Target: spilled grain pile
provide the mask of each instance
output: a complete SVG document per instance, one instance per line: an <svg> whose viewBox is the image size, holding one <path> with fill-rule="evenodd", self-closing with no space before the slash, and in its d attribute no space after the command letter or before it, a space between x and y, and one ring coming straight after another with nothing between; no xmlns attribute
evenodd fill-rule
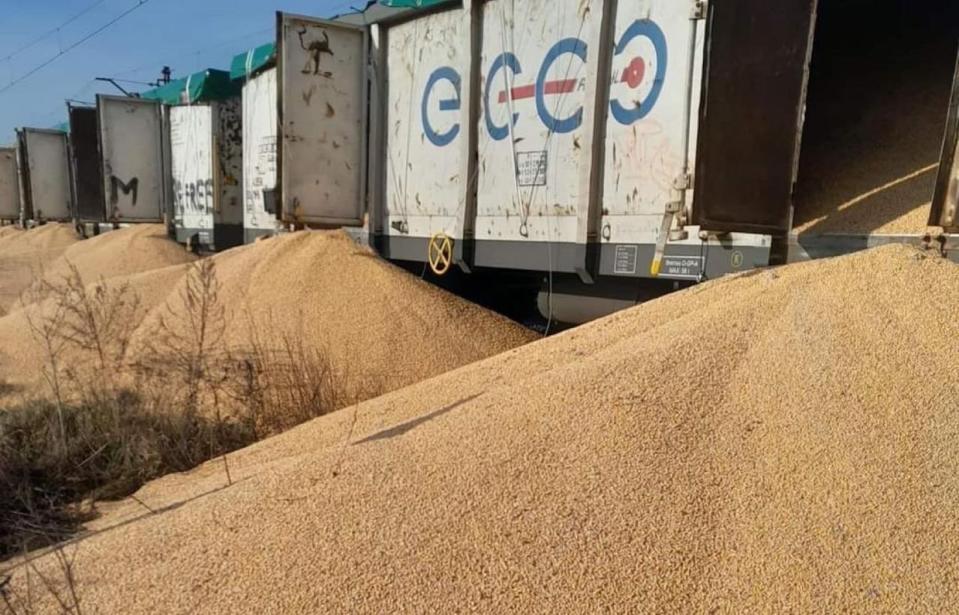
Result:
<svg viewBox="0 0 959 615"><path fill-rule="evenodd" d="M537 612L668 611L672 612L819 611L952 611L959 597L955 571L959 562L959 375L942 356L943 342L959 336L957 320L943 317L941 297L959 296L959 267L902 247L888 247L833 260L812 262L709 283L458 370L320 419L229 456L234 483L227 487L221 462L154 482L138 492L142 504L121 502L94 526L99 532L71 547L83 610L105 612ZM57 573L52 558L38 563L51 577ZM13 582L26 583L22 566Z"/></svg>
<svg viewBox="0 0 959 615"><path fill-rule="evenodd" d="M0 237L0 316L9 311L18 300L21 293L31 285L37 272L45 270L71 246L79 240L70 225L51 223L31 229L6 231Z"/></svg>
<svg viewBox="0 0 959 615"><path fill-rule="evenodd" d="M490 356L535 339L535 334L500 316L440 290L383 261L341 233L304 232L283 236L213 256L219 288L217 299L225 314L223 349L246 349L253 345L276 345L281 338L292 339L321 353L338 373L336 395L343 400L371 397ZM164 327L184 327L182 297L190 255L148 226L117 231L78 244L48 270L48 280L67 273L68 262L76 266L88 284L105 277L107 289L128 285L139 299L138 324L125 362L133 366L151 355L150 345L166 334ZM43 370L47 357L28 323L51 313L54 303L45 301L0 318L0 376L19 393L44 390ZM64 364L84 360L79 354L63 358ZM147 270L127 276L120 273L142 267Z"/></svg>
<svg viewBox="0 0 959 615"><path fill-rule="evenodd" d="M101 279L134 274L195 261L194 256L168 237L165 227L160 224L142 224L111 231L72 245L54 262L45 271L45 277L52 280L58 279L69 273L70 265L75 266L81 273L84 279L91 282Z"/></svg>
<svg viewBox="0 0 959 615"><path fill-rule="evenodd" d="M227 310L226 346L248 346L254 336L267 342L289 334L328 354L333 366L370 393L392 390L499 353L536 338L533 333L492 312L447 293L387 263L340 232L299 232L262 241L213 256L220 288L218 300ZM135 355L158 328L158 318L169 314L169 305L158 306L142 325L131 351ZM179 301L179 292L171 293L170 302L175 306Z"/></svg>
<svg viewBox="0 0 959 615"><path fill-rule="evenodd" d="M53 302L43 290L39 277L59 285L70 274L72 265L88 285L106 280L108 288L128 285L137 296L142 309L137 318L145 316L148 309L164 301L195 257L166 237L163 225L139 225L113 231L78 242L73 231L66 225L48 225L0 239L0 264L20 257L24 253L29 254L31 266L21 266L19 277L14 278L17 293L12 296L6 315L0 314L0 381L5 381L8 394L34 394L44 392L43 370L49 357L42 349L28 318L32 317L36 324L52 312ZM72 361L85 361L82 356L70 356L68 352L61 360L68 367ZM38 305L22 306L38 300Z"/></svg>
<svg viewBox="0 0 959 615"><path fill-rule="evenodd" d="M31 324L39 324L56 313L55 298L51 297L44 300L29 304L0 318L0 381L6 385L0 393L0 402L6 401L25 396L29 397L48 393L47 383L44 379L44 370L49 367L49 357ZM136 295L141 309L131 316L142 319L150 308L165 301L178 282L188 272L188 264L181 264L142 272L131 275L112 276L104 281L104 288L113 290L125 285ZM60 360L65 368L77 363L89 362L90 357L65 347ZM84 276L89 288L97 283Z"/></svg>

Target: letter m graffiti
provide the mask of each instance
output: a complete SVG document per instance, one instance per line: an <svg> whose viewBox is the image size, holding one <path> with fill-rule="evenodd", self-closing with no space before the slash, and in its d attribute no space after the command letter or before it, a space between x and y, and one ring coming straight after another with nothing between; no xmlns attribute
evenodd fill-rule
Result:
<svg viewBox="0 0 959 615"><path fill-rule="evenodd" d="M134 177L129 182L125 183L116 176L111 176L111 190L110 194L111 204L114 205L118 204L120 190L125 195L130 195L132 192L132 204L135 206L137 202L138 186L138 178Z"/></svg>

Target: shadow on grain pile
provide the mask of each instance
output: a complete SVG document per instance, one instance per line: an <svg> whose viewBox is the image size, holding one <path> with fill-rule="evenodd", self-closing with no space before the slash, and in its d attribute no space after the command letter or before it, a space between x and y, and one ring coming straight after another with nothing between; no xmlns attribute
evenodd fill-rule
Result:
<svg viewBox="0 0 959 615"><path fill-rule="evenodd" d="M134 502L120 502L90 527L96 534L69 547L76 564L76 587L85 609L126 613L211 611L361 612L482 610L524 612L826 610L910 611L917 603L929 610L950 611L957 600L959 473L959 373L940 362L943 340L957 339L959 322L942 316L942 298L959 295L959 269L953 264L903 247L891 246L832 260L816 261L711 282L408 387L309 423L231 455L234 484L229 488L218 463L155 481L137 492L139 500L167 513L151 515ZM54 559L35 561L38 570L55 570ZM294 249L303 238L292 238L275 249ZM21 566L12 583L25 582Z"/></svg>

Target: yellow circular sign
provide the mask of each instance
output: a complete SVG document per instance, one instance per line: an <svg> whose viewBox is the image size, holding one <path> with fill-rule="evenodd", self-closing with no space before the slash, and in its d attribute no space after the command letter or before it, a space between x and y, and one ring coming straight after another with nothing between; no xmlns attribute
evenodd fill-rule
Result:
<svg viewBox="0 0 959 615"><path fill-rule="evenodd" d="M433 235L429 241L428 254L428 262L431 269L436 275L443 276L450 268L453 261L453 240L442 231Z"/></svg>
<svg viewBox="0 0 959 615"><path fill-rule="evenodd" d="M744 257L743 253L738 250L732 251L730 262L731 266L735 269L739 269L743 265Z"/></svg>

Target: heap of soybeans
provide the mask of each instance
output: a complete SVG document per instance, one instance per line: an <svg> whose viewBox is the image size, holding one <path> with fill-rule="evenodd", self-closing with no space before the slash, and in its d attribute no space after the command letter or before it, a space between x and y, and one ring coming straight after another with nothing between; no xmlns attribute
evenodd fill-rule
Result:
<svg viewBox="0 0 959 615"><path fill-rule="evenodd" d="M510 320L441 290L376 257L341 232L300 232L265 240L212 256L217 283L216 300L224 322L214 324L225 331L218 349L281 344L283 338L292 338L325 355L339 375L337 393L344 398L368 397L393 390L510 349L535 339L537 335ZM56 282L74 266L88 285L102 281L109 287L127 286L139 300L140 310L128 317L136 319L136 327L126 361L133 365L144 356L148 344L162 334L161 320L173 329L185 324L183 289L194 257L165 236L162 225L142 225L115 231L73 244L43 270L47 279ZM53 302L49 300L27 305L0 318L0 380L18 395L37 395L45 392L43 374L47 358L29 323L49 314ZM64 351L63 364L91 359Z"/></svg>
<svg viewBox="0 0 959 615"><path fill-rule="evenodd" d="M959 337L959 322L943 302L959 295L959 268L945 260L896 245L840 258L760 271L710 282L326 416L229 456L233 483L228 485L221 461L149 484L131 501L107 507L93 534L70 546L83 611L136 613L253 612L562 612L952 611L959 600L959 373L952 366L948 344ZM52 574L57 565L49 556L33 563ZM25 582L21 565L12 582Z"/></svg>

